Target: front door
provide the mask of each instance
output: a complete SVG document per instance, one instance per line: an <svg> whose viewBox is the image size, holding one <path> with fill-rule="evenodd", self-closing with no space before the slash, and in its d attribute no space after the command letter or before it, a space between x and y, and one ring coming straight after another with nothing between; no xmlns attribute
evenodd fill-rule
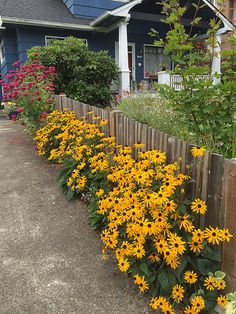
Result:
<svg viewBox="0 0 236 314"><path fill-rule="evenodd" d="M130 81L135 81L135 43L128 43L128 63L130 74ZM119 43L117 42L115 42L115 60L117 65L119 65Z"/></svg>

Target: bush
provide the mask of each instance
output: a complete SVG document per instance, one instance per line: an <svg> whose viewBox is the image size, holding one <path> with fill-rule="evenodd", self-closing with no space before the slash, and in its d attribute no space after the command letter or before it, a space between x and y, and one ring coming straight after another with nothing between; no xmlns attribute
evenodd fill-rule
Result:
<svg viewBox="0 0 236 314"><path fill-rule="evenodd" d="M133 277L135 283L141 293L149 292L152 298L150 304L153 310L160 310L164 313L174 314L178 307L184 314L197 313L212 313L217 303L224 308L228 301L227 297L221 294L226 285L224 280L225 274L218 270L221 258L216 247L224 241L229 241L231 236L228 230L209 227L201 230L194 224L200 215L205 215L207 208L206 204L203 200L183 201L183 188L188 179L186 175L180 174L176 163L166 165L166 157L164 153L154 150L145 152L141 151L143 144L135 144L131 147L124 147L115 144L115 137L106 137L103 131L107 122L89 112L86 118L77 121L74 114L56 112L49 116L47 125L38 132L36 138L39 148L39 154L48 156L49 160L62 163L60 181L67 194L82 195L89 194L90 203L89 210L89 220L92 227L101 229L101 238L104 245L103 253L105 258L108 251L113 252L116 258L119 269ZM194 148L191 153L198 158L205 150L201 148ZM51 131L57 129L55 137ZM133 157L134 153L138 156L136 161Z"/></svg>
<svg viewBox="0 0 236 314"><path fill-rule="evenodd" d="M90 104L104 107L110 105L111 96L110 87L112 80L116 80L118 75L117 68L113 59L104 51L94 52L90 50L84 41L71 37L70 37L62 41L60 40L53 41L48 47L34 47L28 51L28 58L30 63L35 52L39 52L39 58L41 63L46 66L54 66L58 74L55 84L56 84L56 93L64 92L67 96L81 101Z"/></svg>

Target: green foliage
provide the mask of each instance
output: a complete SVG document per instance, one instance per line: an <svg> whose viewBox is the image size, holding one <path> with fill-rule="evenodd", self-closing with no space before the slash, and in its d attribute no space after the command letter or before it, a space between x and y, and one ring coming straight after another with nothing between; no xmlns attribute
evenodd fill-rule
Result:
<svg viewBox="0 0 236 314"><path fill-rule="evenodd" d="M222 154L229 158L236 157L236 77L235 73L236 65L236 45L235 36L232 36L231 43L232 49L223 54L223 67L222 80L221 84L213 85L214 75L217 79L219 74L211 75L211 65L213 56L216 54L215 47L217 46L216 37L220 24L216 19L211 19L206 45L212 48L196 49L199 45L195 42L199 39L193 34L192 27L188 33L181 23L181 19L185 11L184 7L180 7L180 2L175 0L167 0L162 2L163 6L163 11L166 15L166 19L164 22L170 26L170 30L167 34L165 41L155 41L156 45L163 44L165 53L171 56L172 60L176 62L176 67L173 73L178 74L182 77L181 90L176 93L175 89L164 85L158 87L160 95L165 99L172 110L180 115L185 122L185 127L192 135L194 143L200 146L205 146L210 151ZM200 4L194 6L195 12L193 17L192 26L197 25L201 20L198 14L202 7Z"/></svg>
<svg viewBox="0 0 236 314"><path fill-rule="evenodd" d="M103 106L108 106L111 98L110 87L112 80L117 80L117 68L113 59L104 51L92 52L84 41L71 37L70 37L62 41L60 40L53 41L48 47L34 47L28 51L28 55L29 63L35 52L39 52L39 60L43 65L54 66L58 75L56 82L56 93L65 92L67 96L84 102L92 105Z"/></svg>
<svg viewBox="0 0 236 314"><path fill-rule="evenodd" d="M131 118L135 120L149 125L165 133L182 138L188 141L192 141L192 137L187 128L186 127L186 118L180 113L172 109L166 100L157 96L153 97L150 95L144 93L140 93L132 97L122 99L121 103L119 105L118 109L122 111L126 115Z"/></svg>

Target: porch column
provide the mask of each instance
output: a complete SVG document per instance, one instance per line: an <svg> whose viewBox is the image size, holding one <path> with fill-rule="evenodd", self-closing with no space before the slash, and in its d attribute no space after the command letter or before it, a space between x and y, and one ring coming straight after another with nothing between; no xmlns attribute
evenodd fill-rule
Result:
<svg viewBox="0 0 236 314"><path fill-rule="evenodd" d="M130 91L130 73L128 63L128 46L127 29L128 21L126 20L119 24L119 91L121 95L125 91Z"/></svg>
<svg viewBox="0 0 236 314"><path fill-rule="evenodd" d="M212 69L212 75L217 74L221 75L221 36L219 33L215 38L215 43L213 49ZM221 78L220 77L218 78L214 77L213 80L213 85L216 85L220 83L221 82Z"/></svg>

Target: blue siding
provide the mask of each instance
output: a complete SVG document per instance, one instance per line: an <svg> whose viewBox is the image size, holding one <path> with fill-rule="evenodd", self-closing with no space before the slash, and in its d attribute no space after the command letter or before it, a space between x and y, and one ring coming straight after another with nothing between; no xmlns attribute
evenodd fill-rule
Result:
<svg viewBox="0 0 236 314"><path fill-rule="evenodd" d="M7 72L13 68L12 65L18 58L16 44L16 33L15 29L7 29L4 34L3 43L4 41L5 53L5 59L3 63L2 65L1 63L1 73L3 77Z"/></svg>
<svg viewBox="0 0 236 314"><path fill-rule="evenodd" d="M84 18L95 18L102 14L106 11L114 9L122 5L124 5L124 3L116 1L110 0L64 0L65 5L66 5L73 15Z"/></svg>

